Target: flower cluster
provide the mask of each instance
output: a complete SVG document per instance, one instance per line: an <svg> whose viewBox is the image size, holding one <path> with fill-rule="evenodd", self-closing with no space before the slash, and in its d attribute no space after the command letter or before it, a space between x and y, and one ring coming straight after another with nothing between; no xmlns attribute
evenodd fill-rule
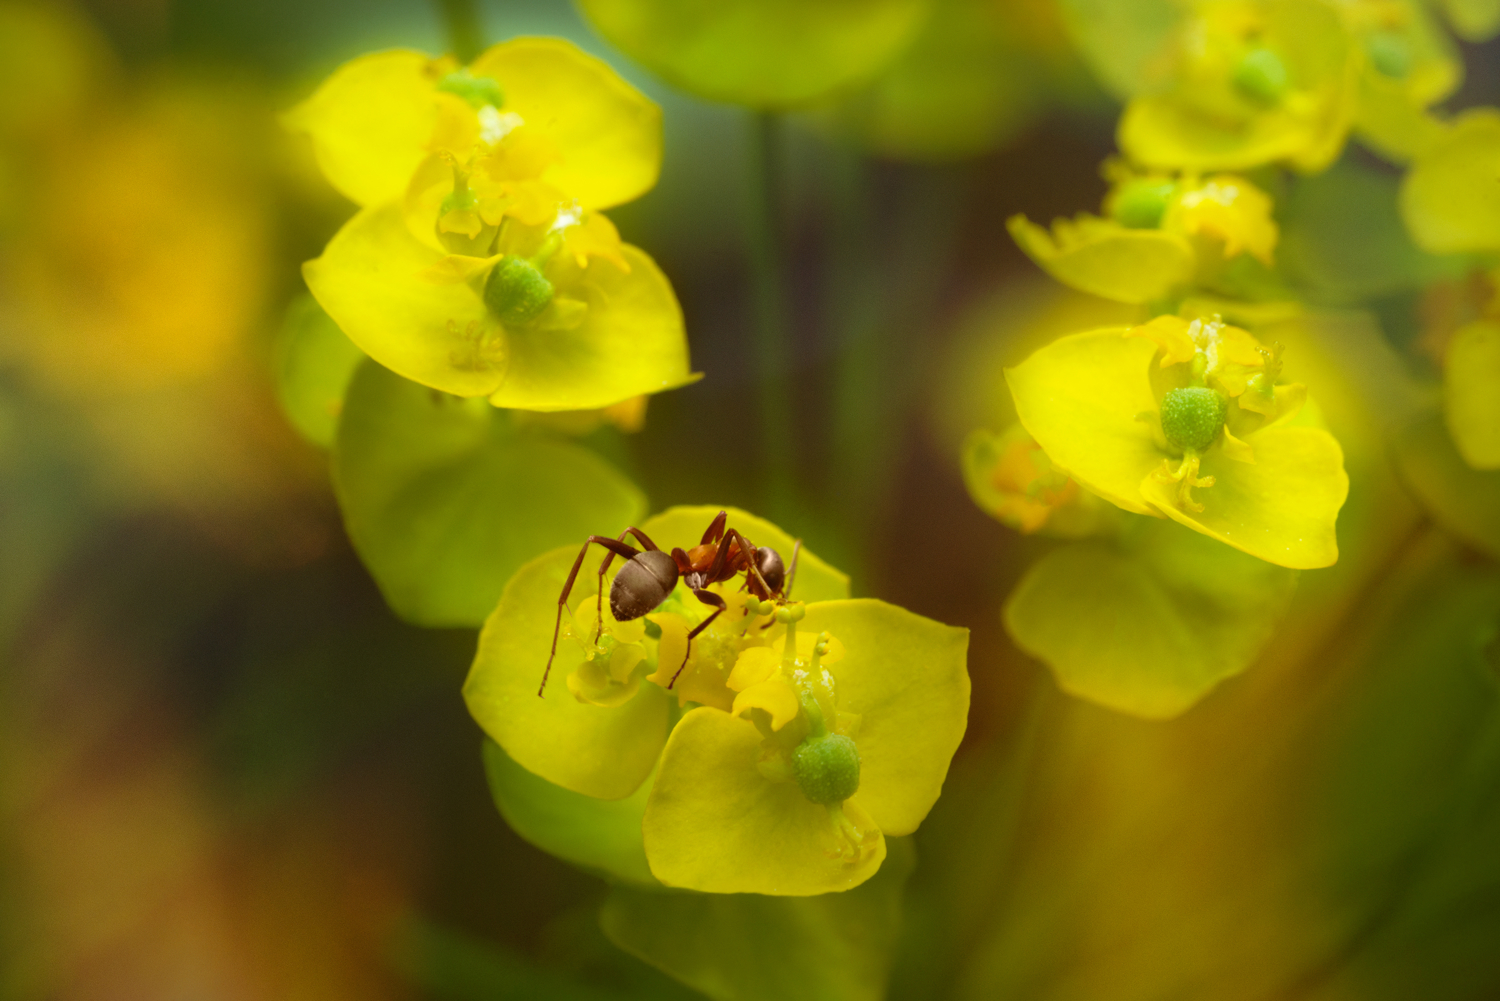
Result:
<svg viewBox="0 0 1500 1001"><path fill-rule="evenodd" d="M574 610L565 618L552 677L540 700L534 686L551 642L552 611L576 550L549 553L518 571L486 625L464 694L474 717L516 763L561 788L608 801L629 797L650 781L640 829L650 870L663 884L709 892L799 896L848 889L872 877L885 857L885 837L913 831L938 797L949 761L963 734L968 707L967 634L876 600L847 600L847 579L803 548L794 585L805 602L760 601L731 583L712 585L727 609L689 643L689 633L709 611L682 585L644 619L619 622L583 575L573 593ZM664 547L691 546L714 509L682 507L649 520L641 527ZM790 553L791 540L770 524L731 509L729 522L762 544Z"/></svg>
<svg viewBox="0 0 1500 1001"><path fill-rule="evenodd" d="M600 210L631 200L654 185L660 162L660 111L601 62L561 39L521 38L493 46L467 66L405 50L366 55L343 66L286 118L289 126L310 136L324 175L362 208L303 271L309 288L350 339L378 362L408 378L459 396L487 396L495 406L543 411L601 408L692 381L680 309L667 281L647 255L624 242Z"/></svg>

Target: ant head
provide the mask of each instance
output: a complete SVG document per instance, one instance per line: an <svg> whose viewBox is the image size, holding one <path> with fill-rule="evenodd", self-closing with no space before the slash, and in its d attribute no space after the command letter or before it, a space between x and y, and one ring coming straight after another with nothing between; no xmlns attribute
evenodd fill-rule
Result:
<svg viewBox="0 0 1500 1001"><path fill-rule="evenodd" d="M785 566L780 555L771 547L759 547L756 551L756 565L761 577L770 590L771 594L757 596L763 599L767 599L782 592L786 576ZM750 578L753 590L757 583L752 574Z"/></svg>

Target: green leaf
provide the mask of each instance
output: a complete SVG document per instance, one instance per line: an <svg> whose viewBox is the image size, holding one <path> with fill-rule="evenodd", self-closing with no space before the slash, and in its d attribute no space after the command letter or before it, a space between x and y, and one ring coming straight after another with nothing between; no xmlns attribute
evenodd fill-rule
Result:
<svg viewBox="0 0 1500 1001"><path fill-rule="evenodd" d="M1431 516L1446 532L1500 560L1500 471L1479 471L1466 464L1447 431L1440 413L1433 409L1414 419L1397 433L1395 443L1399 466L1409 489Z"/></svg>
<svg viewBox="0 0 1500 1001"><path fill-rule="evenodd" d="M913 848L907 839L888 839L888 857L880 872L860 886L846 892L798 898L737 894L724 895L640 890L618 886L612 890L601 911L601 925L613 943L718 1001L872 1001L883 998L899 927L903 891L915 861Z"/></svg>
<svg viewBox="0 0 1500 1001"><path fill-rule="evenodd" d="M677 87L710 99L769 109L805 104L871 76L902 50L925 19L932 0L754 0L720 0L711 4L695 0L578 0L583 12L606 39Z"/></svg>
<svg viewBox="0 0 1500 1001"><path fill-rule="evenodd" d="M565 861L611 878L631 883L658 885L649 869L643 847L641 821L652 782L648 779L635 794L621 800L602 800L576 793L544 780L513 761L494 740L484 740L483 759L490 790L500 812L512 829L529 843Z"/></svg>
<svg viewBox="0 0 1500 1001"><path fill-rule="evenodd" d="M275 350L275 374L278 399L289 420L305 439L325 449L332 448L347 387L364 355L322 309L311 295L303 293L291 303L280 331Z"/></svg>
<svg viewBox="0 0 1500 1001"><path fill-rule="evenodd" d="M491 613L507 580L526 560L557 546L580 543L590 533L614 530L640 517L646 504L640 491L616 469L583 447L515 427L508 414L479 399L462 400L402 379L371 361L359 368L350 386L334 452L334 483L351 540L394 611L406 620L425 626L478 626Z"/></svg>
<svg viewBox="0 0 1500 1001"><path fill-rule="evenodd" d="M1222 680L1246 669L1260 653L1288 606L1297 574L1236 551L1196 533L1166 522L1131 518L1133 531L1119 547L1091 541L1060 547L1032 566L1003 607L1005 625L1018 646L1047 663L1063 690L1117 710L1146 718L1167 719L1186 711Z"/></svg>
<svg viewBox="0 0 1500 1001"><path fill-rule="evenodd" d="M1345 159L1324 174L1298 178L1292 189L1282 214L1282 230L1278 254L1283 271L1310 300L1323 305L1353 305L1375 298L1423 287L1441 278L1456 277L1467 268L1466 258L1428 254L1414 245L1397 209L1399 179Z"/></svg>

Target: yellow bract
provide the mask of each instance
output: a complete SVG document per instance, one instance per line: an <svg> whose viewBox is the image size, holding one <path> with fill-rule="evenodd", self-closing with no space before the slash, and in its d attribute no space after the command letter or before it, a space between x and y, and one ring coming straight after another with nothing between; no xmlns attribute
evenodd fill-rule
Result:
<svg viewBox="0 0 1500 1001"><path fill-rule="evenodd" d="M788 670L784 636L741 652L728 683L738 691L731 713L704 706L685 715L668 740L643 822L647 858L656 877L666 884L708 892L740 892L800 896L852 888L876 873L885 855L884 836L912 833L937 799L950 759L964 733L969 691L965 660L967 634L873 599L812 603L796 627L795 667ZM807 710L798 709L799 692L805 706L810 699L831 732L852 737L858 749L859 781L854 795L835 806L812 802L788 770L787 755L808 732ZM822 635L828 638L821 659L813 657L814 645Z"/></svg>
<svg viewBox="0 0 1500 1001"><path fill-rule="evenodd" d="M1486 107L1466 112L1416 159L1403 181L1400 198L1402 215L1415 242L1430 253L1460 253L1500 249L1500 122L1500 112Z"/></svg>
<svg viewBox="0 0 1500 1001"><path fill-rule="evenodd" d="M981 429L970 434L963 446L963 472L971 497L986 512L1011 527L1027 534L1039 532L1054 536L1077 537L1105 529L1110 525L1112 508L1087 491L1080 490L1076 483L1052 465L1047 455L1021 425L1015 424L1002 435Z"/></svg>
<svg viewBox="0 0 1500 1001"><path fill-rule="evenodd" d="M1341 150L1354 116L1361 58L1337 8L1323 0L1212 0L1197 3L1178 30L1165 88L1131 99L1120 122L1119 146L1133 161L1153 167L1204 170L1240 170L1272 162L1285 162L1303 171L1320 170L1333 161Z"/></svg>
<svg viewBox="0 0 1500 1001"><path fill-rule="evenodd" d="M1053 277L1081 291L1122 302L1140 304L1159 299L1190 281L1196 264L1193 248L1187 239L1178 234L1151 229L1128 229L1111 221L1081 213L1073 220L1058 219L1050 232L1019 215L1008 220L1007 227L1020 248Z"/></svg>
<svg viewBox="0 0 1500 1001"><path fill-rule="evenodd" d="M1171 519L1269 562L1298 569L1328 566L1337 560L1335 520L1349 489L1338 443L1306 415L1296 420L1306 398L1303 386L1275 386L1278 358L1245 331L1217 323L1162 317L1143 327L1098 330L1062 338L1005 373L1022 423L1055 463L1082 485L1127 510ZM1227 418L1205 450L1174 448L1163 436L1160 416L1163 393L1196 384L1214 390L1227 404ZM1183 359L1190 342L1194 352Z"/></svg>
<svg viewBox="0 0 1500 1001"><path fill-rule="evenodd" d="M1500 469L1500 322L1483 320L1468 325L1457 332L1450 342L1446 353L1444 395L1446 423L1457 447L1467 464L1475 469Z"/></svg>
<svg viewBox="0 0 1500 1001"><path fill-rule="evenodd" d="M447 255L414 239L406 227L399 205L390 204L361 211L331 240L322 257L303 266L308 288L351 339L377 361L407 378L459 396L489 396L496 406L548 411L598 408L692 382L681 312L669 284L651 259L634 246L606 241L613 227L560 218L550 230L507 224L491 259ZM550 303L535 316L507 324L485 303L486 278L507 254L530 260L549 252L539 270L554 290ZM585 227L582 240L568 240L569 229Z"/></svg>
<svg viewBox="0 0 1500 1001"><path fill-rule="evenodd" d="M537 176L589 208L605 208L636 198L654 185L660 165L660 111L656 105L618 77L608 65L559 38L519 38L493 46L467 67L470 75L496 84L502 103L478 105L438 88L444 78L460 69L450 58L434 59L413 50L393 50L360 57L342 66L308 99L285 116L286 125L310 136L324 173L337 189L365 207L404 196L415 171L431 153L446 149L463 160L515 133L526 133L526 144L552 151Z"/></svg>
<svg viewBox="0 0 1500 1001"><path fill-rule="evenodd" d="M1247 252L1269 267L1279 234L1270 197L1245 179L1224 173L1202 181L1190 177L1176 180L1158 175L1139 177L1111 162L1104 169L1117 181L1103 203L1111 219L1081 213L1072 220L1056 219L1050 233L1019 214L1008 220L1008 229L1021 249L1053 277L1081 291L1129 304L1146 304L1168 298L1208 275L1221 263Z"/></svg>

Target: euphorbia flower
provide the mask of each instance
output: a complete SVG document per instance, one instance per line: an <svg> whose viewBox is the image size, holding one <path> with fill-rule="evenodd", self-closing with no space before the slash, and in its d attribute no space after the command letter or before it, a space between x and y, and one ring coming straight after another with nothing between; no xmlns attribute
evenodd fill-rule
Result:
<svg viewBox="0 0 1500 1001"><path fill-rule="evenodd" d="M964 443L962 457L964 479L972 499L983 511L1024 534L1041 533L1064 537L1080 537L1109 529L1117 510L1088 491L1081 490L1067 474L1058 468L1019 422L1000 435L981 428L971 433Z"/></svg>
<svg viewBox="0 0 1500 1001"><path fill-rule="evenodd" d="M669 885L709 892L808 895L851 888L873 875L885 857L884 836L913 833L938 797L951 758L964 732L969 693L965 661L968 634L877 600L859 599L777 609L772 642L742 649L726 681L735 698L728 711L709 704L689 711L671 732L643 820L646 855L656 878Z"/></svg>
<svg viewBox="0 0 1500 1001"><path fill-rule="evenodd" d="M465 68L450 57L433 58L412 50L393 50L362 56L338 68L311 97L285 116L288 127L311 136L321 169L335 187L363 207L404 197L420 165L445 150L466 160L482 147L498 168L513 168L522 151L539 166L535 178L579 201L587 208L601 209L634 199L655 185L661 158L660 109L602 62L560 38L518 38L492 46Z"/></svg>
<svg viewBox="0 0 1500 1001"><path fill-rule="evenodd" d="M495 406L548 411L598 408L692 382L681 312L669 283L646 253L620 241L609 220L571 205L556 207L548 225L529 226L507 218L483 256L449 254L424 244L411 235L397 203L363 209L330 242L323 255L303 267L308 287L345 333L371 357L407 378L459 396L487 395Z"/></svg>
<svg viewBox="0 0 1500 1001"><path fill-rule="evenodd" d="M1131 99L1119 124L1119 147L1133 161L1159 169L1238 170L1281 161L1303 170L1321 170L1338 157L1355 114L1360 55L1337 8L1324 0L1198 0L1178 28L1165 62L1168 74L1163 86Z"/></svg>
<svg viewBox="0 0 1500 1001"><path fill-rule="evenodd" d="M713 586L729 607L686 651L688 632L709 610L681 587L643 621L617 623L594 589L594 574L579 574L544 697L538 699L535 684L547 659L558 593L578 551L570 548L543 556L516 573L486 626L464 694L474 717L518 764L559 786L601 799L619 799L633 794L661 762L642 822L648 859L658 880L703 891L801 895L853 887L874 873L884 856L883 833L909 834L936 800L967 715L966 633L873 600L846 601L847 579L803 548L798 556L793 604L760 603L731 584ZM662 548L694 546L716 508L678 508L645 522L641 528ZM793 540L769 523L730 509L729 525L790 558Z"/></svg>
<svg viewBox="0 0 1500 1001"><path fill-rule="evenodd" d="M1092 331L1061 338L1006 373L1020 420L1056 465L1079 483L1125 510L1174 520L1262 559L1291 568L1321 568L1337 561L1335 519L1349 489L1338 441L1316 424L1302 384L1276 385L1280 367L1277 349L1262 346L1249 332L1217 321L1163 316L1143 326Z"/></svg>
<svg viewBox="0 0 1500 1001"><path fill-rule="evenodd" d="M593 409L691 382L681 314L670 286L646 254L625 244L598 209L636 197L655 182L660 156L660 111L603 64L559 39L518 39L493 47L465 68L410 52L388 52L353 60L288 117L291 125L311 133L325 171L338 187L366 206L303 271L310 289L351 340L383 365L414 380L458 396L488 396L496 406L546 411Z"/></svg>
<svg viewBox="0 0 1500 1001"><path fill-rule="evenodd" d="M1193 283L1209 284L1222 264L1246 252L1269 267L1278 235L1270 197L1243 178L1222 173L1203 180L1160 173L1135 175L1110 164L1105 168L1115 182L1104 201L1105 218L1081 213L1072 220L1056 219L1050 233L1019 214L1008 221L1008 229L1021 249L1054 278L1082 291L1123 302L1141 304L1161 300Z"/></svg>

